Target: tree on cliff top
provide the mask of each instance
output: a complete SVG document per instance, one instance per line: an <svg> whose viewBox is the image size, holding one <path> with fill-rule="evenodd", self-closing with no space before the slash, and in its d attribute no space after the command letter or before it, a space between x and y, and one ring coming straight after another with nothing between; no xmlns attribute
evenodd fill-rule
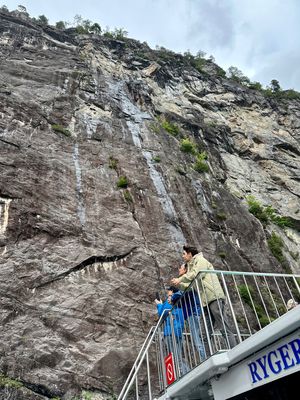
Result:
<svg viewBox="0 0 300 400"><path fill-rule="evenodd" d="M271 79L270 88L274 93L279 93L277 92L281 91L281 88L278 80L274 79L272 81Z"/></svg>
<svg viewBox="0 0 300 400"><path fill-rule="evenodd" d="M101 34L102 30L99 24L97 23L93 23L92 21L88 19L83 19L80 15L76 14L74 18L74 25L75 23L77 33L82 34L86 34L90 33L97 34Z"/></svg>
<svg viewBox="0 0 300 400"><path fill-rule="evenodd" d="M27 13L27 11L26 7L22 5L18 5L18 11L23 13Z"/></svg>
<svg viewBox="0 0 300 400"><path fill-rule="evenodd" d="M45 26L48 25L48 18L44 15L40 15L37 20L38 23L40 23Z"/></svg>
<svg viewBox="0 0 300 400"><path fill-rule="evenodd" d="M244 85L248 85L250 82L249 78L243 74L243 72L236 67L232 66L228 68L227 74L228 78L236 82Z"/></svg>

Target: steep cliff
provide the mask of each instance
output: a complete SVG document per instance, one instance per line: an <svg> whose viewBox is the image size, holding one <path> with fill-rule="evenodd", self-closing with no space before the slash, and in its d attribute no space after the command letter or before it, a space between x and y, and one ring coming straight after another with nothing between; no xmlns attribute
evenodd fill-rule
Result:
<svg viewBox="0 0 300 400"><path fill-rule="evenodd" d="M154 293L176 274L183 242L194 243L218 269L253 271L298 271L300 210L299 159L300 101L275 100L218 76L218 66L208 61L199 72L180 55L151 50L147 45L129 39L115 40L96 35L77 35L73 29L60 31L48 26L44 27L13 14L0 13L0 260L1 343L0 374L21 381L21 387L0 388L0 399L10 393L11 398L23 399L73 398L85 389L99 394L95 398L110 398L120 387L150 326L155 323ZM252 195L265 206L272 206L280 216L289 217L291 227L280 227L272 222L264 225L248 211L246 195ZM283 257L280 263L271 252L266 241L273 231L283 239Z"/></svg>

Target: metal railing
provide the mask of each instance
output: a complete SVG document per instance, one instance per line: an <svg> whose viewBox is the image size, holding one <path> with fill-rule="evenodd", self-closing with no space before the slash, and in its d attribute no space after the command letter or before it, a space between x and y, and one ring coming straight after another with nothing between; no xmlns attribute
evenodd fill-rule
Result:
<svg viewBox="0 0 300 400"><path fill-rule="evenodd" d="M117 400L134 399L139 399L142 394L144 399L147 392L149 400L162 395L169 384L179 379L184 375L217 352L228 350L257 332L288 311L287 303L290 298L296 303L300 298L300 275L219 271L213 269L200 272L188 288L172 308L164 310L156 326L151 328L120 394ZM166 368L166 357L170 358L170 353L173 361L171 371Z"/></svg>

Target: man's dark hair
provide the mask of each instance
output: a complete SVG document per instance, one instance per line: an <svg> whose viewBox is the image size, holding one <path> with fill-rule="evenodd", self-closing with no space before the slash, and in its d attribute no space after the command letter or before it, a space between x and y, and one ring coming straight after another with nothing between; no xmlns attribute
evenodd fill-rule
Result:
<svg viewBox="0 0 300 400"><path fill-rule="evenodd" d="M183 250L187 252L187 253L191 253L192 255L193 256L197 254L198 254L198 252L197 248L189 245L184 245L183 248Z"/></svg>

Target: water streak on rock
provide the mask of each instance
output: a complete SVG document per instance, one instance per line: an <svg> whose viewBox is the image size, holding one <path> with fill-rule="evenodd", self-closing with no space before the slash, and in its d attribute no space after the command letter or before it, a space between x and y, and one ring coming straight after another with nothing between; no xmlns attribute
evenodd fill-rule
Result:
<svg viewBox="0 0 300 400"><path fill-rule="evenodd" d="M73 157L75 167L76 181L76 195L78 203L77 211L80 222L82 226L85 224L86 217L85 216L85 210L83 197L82 184L81 173L81 169L79 161L79 150L77 142L74 146Z"/></svg>
<svg viewBox="0 0 300 400"><path fill-rule="evenodd" d="M163 177L155 167L152 160L153 157L151 151L144 149L141 141L140 134L145 119L152 119L152 117L147 113L141 111L136 105L132 103L129 97L124 90L124 83L120 82L110 82L109 87L114 97L119 100L123 111L129 119L126 120L127 126L131 134L134 145L141 150L149 168L151 178L159 196L159 200L161 204L168 224L168 228L172 238L178 247L181 247L185 242L184 236L180 226L179 226L177 214L173 204L172 200L168 194Z"/></svg>
<svg viewBox="0 0 300 400"><path fill-rule="evenodd" d="M9 204L10 206L11 199L1 198L0 196L0 235L4 235L6 231L8 225L9 209Z"/></svg>
<svg viewBox="0 0 300 400"><path fill-rule="evenodd" d="M211 214L212 212L212 210L207 201L206 196L200 181L198 180L196 181L192 181L192 184L195 190L198 202L201 206L203 210L204 211Z"/></svg>

